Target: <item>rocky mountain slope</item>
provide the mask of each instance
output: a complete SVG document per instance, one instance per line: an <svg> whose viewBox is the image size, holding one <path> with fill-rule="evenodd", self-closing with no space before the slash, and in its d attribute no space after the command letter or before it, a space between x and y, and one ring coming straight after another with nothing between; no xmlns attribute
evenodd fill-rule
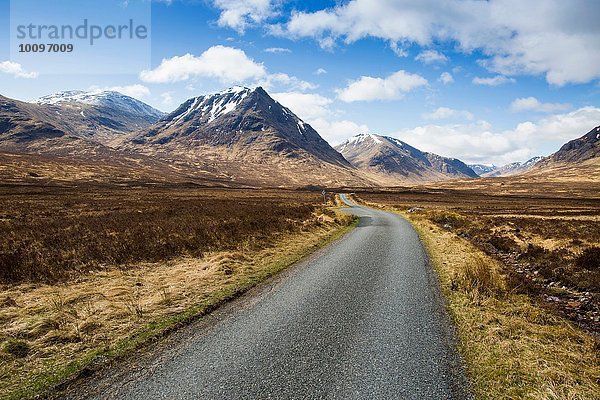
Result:
<svg viewBox="0 0 600 400"><path fill-rule="evenodd" d="M557 163L579 163L588 160L600 157L600 126L594 128L586 134L563 145L558 151L547 158L541 166L545 166Z"/></svg>
<svg viewBox="0 0 600 400"><path fill-rule="evenodd" d="M56 155L77 154L88 152L93 153L104 150L105 146L83 139L67 128L44 107L36 104L26 103L0 96L0 151L7 151L21 153L47 154L51 153Z"/></svg>
<svg viewBox="0 0 600 400"><path fill-rule="evenodd" d="M461 161L453 158L442 157L438 155L421 151L397 139L373 134L360 134L353 137L336 148L345 158L358 168L372 173L381 174L394 178L401 182L421 182L468 178L478 178L477 174Z"/></svg>
<svg viewBox="0 0 600 400"><path fill-rule="evenodd" d="M487 177L494 177L509 176L521 174L526 172L535 166L539 162L545 158L541 156L536 156L524 162L516 162L507 164L501 167L498 167L491 171L479 175Z"/></svg>
<svg viewBox="0 0 600 400"><path fill-rule="evenodd" d="M526 175L532 179L541 179L557 181L596 181L600 180L600 126L597 126L581 137L570 141L565 144L555 153L545 158L534 166Z"/></svg>
<svg viewBox="0 0 600 400"><path fill-rule="evenodd" d="M308 124L303 121L287 108L273 99L260 87L254 89L235 87L218 93L190 99L148 129L125 137L119 148L169 160L186 160L203 168L207 165L217 168L230 176L231 180L278 186L331 186L348 185L355 186L370 185L375 183L364 174L354 169L344 157L334 149Z"/></svg>
<svg viewBox="0 0 600 400"><path fill-rule="evenodd" d="M490 173L500 168L494 165L476 164L468 164L467 166L472 169L475 173L481 176L487 173Z"/></svg>
<svg viewBox="0 0 600 400"><path fill-rule="evenodd" d="M111 145L120 136L126 133L145 129L162 118L165 114L138 100L114 91L66 91L43 97L33 101L46 113L48 119L53 120L66 130L84 138L104 144Z"/></svg>
<svg viewBox="0 0 600 400"><path fill-rule="evenodd" d="M350 164L336 151L309 125L305 123L288 109L274 100L260 87L253 89L235 87L216 94L196 97L188 100L173 112L145 131L129 140L129 147L152 151L182 152L188 155L193 155L207 150L226 149L225 157L232 158L241 158L254 161L267 161L271 158L308 159L314 158L327 163L346 167Z"/></svg>

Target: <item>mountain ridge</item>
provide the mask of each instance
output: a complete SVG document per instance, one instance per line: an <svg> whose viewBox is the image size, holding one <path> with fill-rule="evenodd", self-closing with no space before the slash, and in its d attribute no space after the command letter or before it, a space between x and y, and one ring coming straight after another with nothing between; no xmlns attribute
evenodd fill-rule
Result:
<svg viewBox="0 0 600 400"><path fill-rule="evenodd" d="M432 153L424 152L398 139L374 134L358 134L336 147L339 152L355 166L360 169L395 177L401 181L414 182L437 181L451 179L478 178L477 174L461 161L454 158L443 157Z"/></svg>

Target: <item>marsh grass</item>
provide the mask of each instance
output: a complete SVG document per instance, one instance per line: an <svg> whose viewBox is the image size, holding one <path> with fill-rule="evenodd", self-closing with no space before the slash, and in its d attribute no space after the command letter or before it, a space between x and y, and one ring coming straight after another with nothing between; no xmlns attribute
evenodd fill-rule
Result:
<svg viewBox="0 0 600 400"><path fill-rule="evenodd" d="M503 400L516 399L546 400L557 399L587 400L600 398L600 366L597 340L565 319L535 304L527 295L519 294L509 288L498 263L470 243L439 227L423 216L404 214L413 222L425 244L433 264L440 278L441 286L447 300L448 309L456 326L460 351L463 356L472 391L477 399Z"/></svg>

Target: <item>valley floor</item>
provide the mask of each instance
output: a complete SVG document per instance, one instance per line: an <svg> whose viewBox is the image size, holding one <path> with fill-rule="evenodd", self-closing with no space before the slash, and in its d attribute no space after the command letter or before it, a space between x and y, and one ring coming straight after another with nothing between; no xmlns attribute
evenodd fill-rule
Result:
<svg viewBox="0 0 600 400"><path fill-rule="evenodd" d="M339 214L324 206L320 194L302 192L206 189L180 187L170 188L133 188L96 187L70 188L14 187L0 196L3 213L1 222L4 232L0 255L3 282L0 288L0 398L28 398L85 371L90 371L109 360L123 356L163 334L208 312L220 303L237 295L288 266L348 229L351 217Z"/></svg>
<svg viewBox="0 0 600 400"><path fill-rule="evenodd" d="M476 399L585 399L600 398L600 364L598 360L600 323L600 219L600 191L597 184L558 183L535 186L513 179L501 179L439 184L434 186L357 193L357 198L369 205L396 210L412 221L429 251L431 259L440 277L442 287L460 339L460 346Z"/></svg>

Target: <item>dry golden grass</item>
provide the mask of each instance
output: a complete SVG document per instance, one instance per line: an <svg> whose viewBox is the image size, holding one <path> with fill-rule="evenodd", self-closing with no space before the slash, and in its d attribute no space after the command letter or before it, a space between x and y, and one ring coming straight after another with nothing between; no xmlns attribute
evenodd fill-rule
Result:
<svg viewBox="0 0 600 400"><path fill-rule="evenodd" d="M414 214L404 214L413 222L426 246L433 264L438 272L449 310L456 326L460 343L460 350L465 360L468 376L477 399L530 399L541 400L560 399L587 400L600 399L600 365L598 357L598 345L594 338L564 319L534 304L528 296L505 290L506 282L496 261L487 256L468 242Z"/></svg>
<svg viewBox="0 0 600 400"><path fill-rule="evenodd" d="M168 256L165 261L129 263L126 268L108 265L91 271L78 269L62 276L60 280L34 280L0 285L0 398L28 398L104 359L122 355L180 324L200 316L221 302L231 298L287 267L348 228L352 218L319 205L321 194L253 191L231 192L205 190L181 193L171 192L172 196L187 206L194 205L207 215L201 223L210 223L220 241L213 241L211 247L202 247L198 257L184 253ZM79 195L64 213L75 213L77 217L86 213L104 215L106 225L114 221L110 210L128 215L130 209L136 210L142 200L128 193L120 197L106 193L100 196L96 192L88 196ZM166 192L134 191L135 195L145 192L144 207L160 217L173 209L157 198ZM54 193L50 198L59 205L45 204L49 208L63 209ZM156 229L165 227L165 218L156 218ZM195 218L200 212L192 210L181 218ZM270 211L265 226L260 221L261 213ZM212 201L226 202L215 207L200 206ZM190 221L180 225L182 229L199 221ZM148 226L148 218L143 218L143 226Z"/></svg>

